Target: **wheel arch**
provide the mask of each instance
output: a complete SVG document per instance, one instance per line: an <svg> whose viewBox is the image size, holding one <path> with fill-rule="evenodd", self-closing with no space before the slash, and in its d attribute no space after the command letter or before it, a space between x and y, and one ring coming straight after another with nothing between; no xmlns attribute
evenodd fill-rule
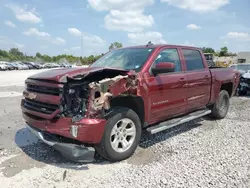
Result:
<svg viewBox="0 0 250 188"><path fill-rule="evenodd" d="M110 104L112 109L112 107L117 107L119 107L118 106L130 108L131 109L139 116L142 126L144 125L145 119L144 101L143 101L142 97L134 95L121 95L111 99Z"/></svg>
<svg viewBox="0 0 250 188"><path fill-rule="evenodd" d="M233 91L233 83L231 82L227 82L229 83L225 83L221 85L220 91L224 90L228 92L229 96L232 97Z"/></svg>

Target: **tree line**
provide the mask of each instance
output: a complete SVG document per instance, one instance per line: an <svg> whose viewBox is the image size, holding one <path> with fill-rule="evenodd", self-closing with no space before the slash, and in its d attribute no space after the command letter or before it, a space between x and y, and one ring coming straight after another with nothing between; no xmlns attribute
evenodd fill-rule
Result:
<svg viewBox="0 0 250 188"><path fill-rule="evenodd" d="M202 50L204 53L211 53L215 55L216 56L222 57L223 56L237 56L237 55L236 53L228 52L228 48L225 46L226 47L222 47L219 51L215 51L213 48L207 47L203 47Z"/></svg>
<svg viewBox="0 0 250 188"><path fill-rule="evenodd" d="M83 57L72 56L74 55L63 54L55 56L51 56L37 52L35 56L30 56L22 52L17 48L12 48L8 51L0 49L0 60L7 61L25 61L42 62L40 63L47 62L59 62L63 59L70 63L81 63L82 65L86 65L91 64L105 54L96 55L92 55ZM235 55L237 54L228 52L228 48L226 47L222 47L219 52L218 50L217 53L213 48L207 47L203 47L202 49L204 53L211 53L217 56L237 56ZM110 44L109 49L110 50L123 47L122 43L116 42Z"/></svg>
<svg viewBox="0 0 250 188"><path fill-rule="evenodd" d="M82 65L86 65L91 64L105 54L96 55L92 55L83 57L81 57L65 54L63 54L55 56L51 56L37 52L35 56L30 56L22 52L17 48L11 48L9 51L3 50L0 49L0 60L5 61L20 61L39 62L41 63L46 62L55 62L57 63L61 61L61 60L65 60L70 63L79 63L79 61ZM116 42L110 44L109 49L110 50L117 48L121 48L123 46L122 43Z"/></svg>

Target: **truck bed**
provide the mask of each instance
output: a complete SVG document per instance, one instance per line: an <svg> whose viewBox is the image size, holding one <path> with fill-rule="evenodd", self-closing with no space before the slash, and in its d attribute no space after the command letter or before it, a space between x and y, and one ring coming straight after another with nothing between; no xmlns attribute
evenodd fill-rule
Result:
<svg viewBox="0 0 250 188"><path fill-rule="evenodd" d="M215 102L220 90L221 85L226 84L228 84L225 86L232 87L233 87L232 93L229 93L230 97L231 96L233 95L235 90L236 90L237 84L239 81L239 73L233 69L229 68L219 67L211 67L213 68L209 68L212 78L211 91L211 96L210 103L214 103Z"/></svg>

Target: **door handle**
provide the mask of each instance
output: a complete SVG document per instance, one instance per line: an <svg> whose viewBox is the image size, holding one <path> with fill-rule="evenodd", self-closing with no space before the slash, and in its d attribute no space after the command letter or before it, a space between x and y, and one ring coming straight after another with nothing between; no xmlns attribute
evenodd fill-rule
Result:
<svg viewBox="0 0 250 188"><path fill-rule="evenodd" d="M184 78L180 78L179 81L179 82L183 82L185 79Z"/></svg>
<svg viewBox="0 0 250 188"><path fill-rule="evenodd" d="M207 75L206 74L204 78L206 79L209 79L209 76Z"/></svg>

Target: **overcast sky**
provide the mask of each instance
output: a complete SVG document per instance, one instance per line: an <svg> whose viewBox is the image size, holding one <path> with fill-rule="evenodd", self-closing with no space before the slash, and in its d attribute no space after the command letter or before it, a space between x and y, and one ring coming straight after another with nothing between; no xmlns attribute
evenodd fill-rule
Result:
<svg viewBox="0 0 250 188"><path fill-rule="evenodd" d="M98 54L107 51L110 43L115 41L122 42L124 46L141 44L145 44L149 41L156 43L163 43L189 45L200 47L206 46L215 48L217 50L224 45L228 46L229 50L234 52L250 50L250 0L70 0L0 0L0 49L8 49L12 47L17 47L26 53L33 55L38 52L54 55L65 53L76 55L80 55L81 35L83 43L83 55Z"/></svg>

